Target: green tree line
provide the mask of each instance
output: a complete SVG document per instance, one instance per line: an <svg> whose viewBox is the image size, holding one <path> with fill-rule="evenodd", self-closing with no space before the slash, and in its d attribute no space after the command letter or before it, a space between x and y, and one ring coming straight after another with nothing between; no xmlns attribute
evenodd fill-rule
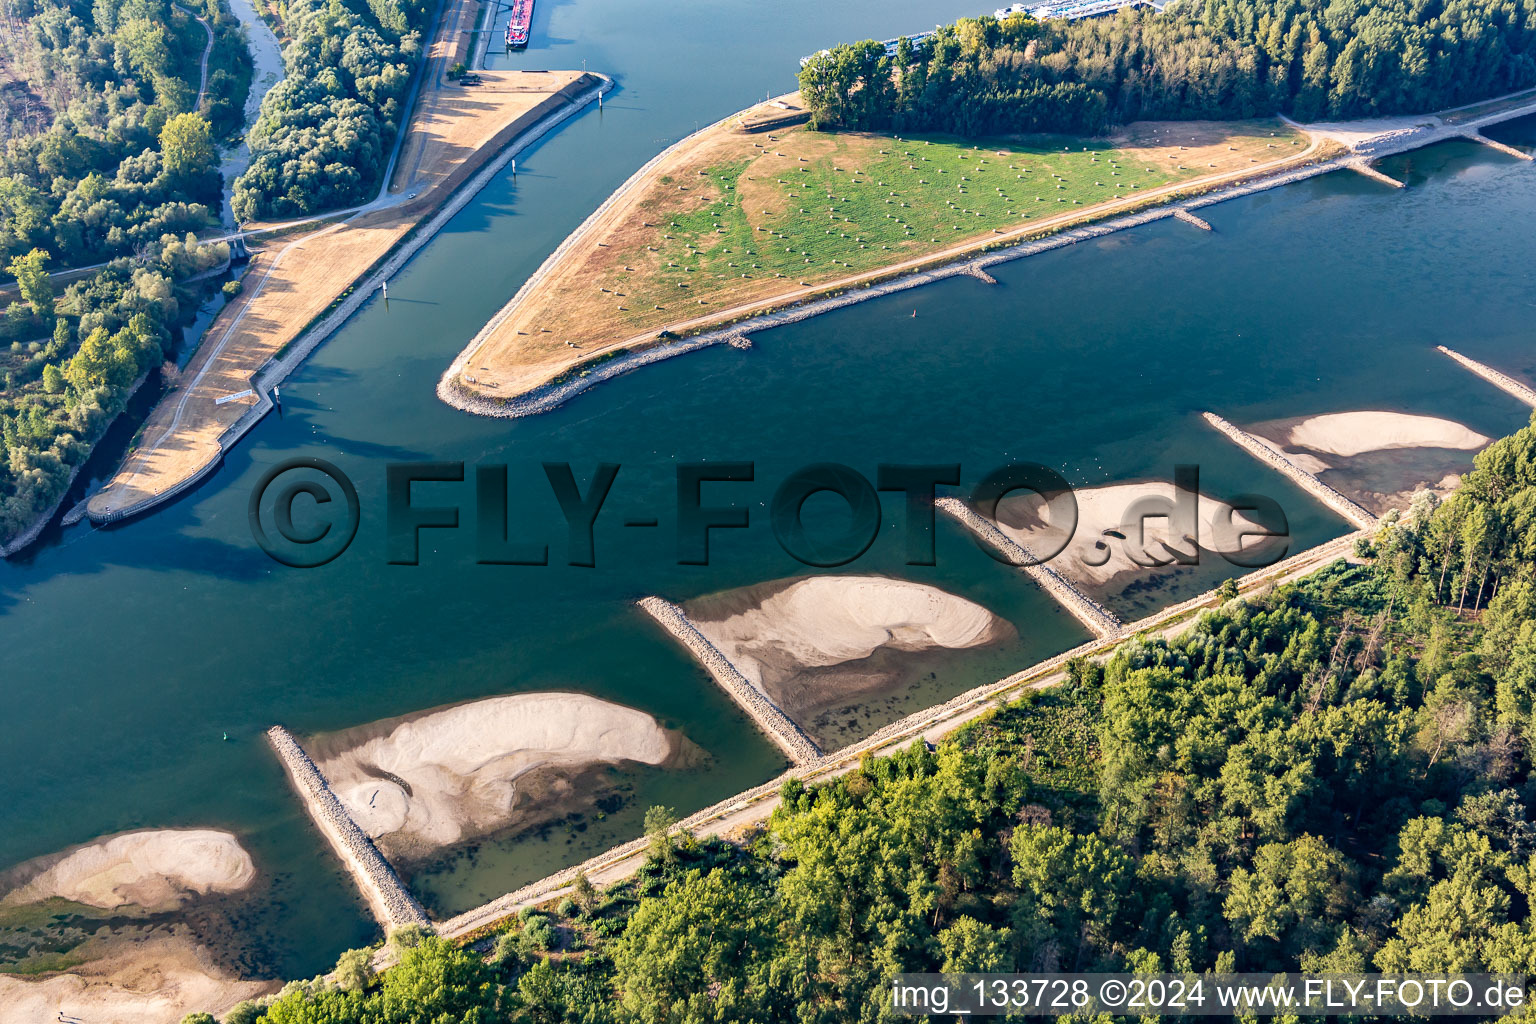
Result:
<svg viewBox="0 0 1536 1024"><path fill-rule="evenodd" d="M199 63L208 36L195 19L166 0L0 0L0 54L6 85L0 98L0 266L15 280L22 297L0 313L0 533L0 545L13 539L59 500L70 477L126 401L133 382L161 363L173 327L195 308L203 285L190 286L187 280L228 260L226 246L199 246L190 233L212 225L221 194L217 141L241 130L250 70L239 24L218 0L189 0L183 5L205 17L214 33L206 94L197 110ZM108 265L58 294L47 273L105 261Z"/></svg>
<svg viewBox="0 0 1536 1024"><path fill-rule="evenodd" d="M904 39L891 57L877 41L845 44L812 58L800 73L801 91L816 124L866 130L940 131L971 135L1047 132L1093 134L1113 125L1144 119L1241 119L1285 113L1304 120L1402 114L1446 108L1536 85L1536 0L1183 0L1162 13L1139 8L1100 18L1037 21L1026 15L961 19L918 46Z"/></svg>
<svg viewBox="0 0 1536 1024"><path fill-rule="evenodd" d="M286 77L265 96L259 118L250 135L251 164L234 185L233 211L241 221L266 217L292 217L368 201L376 189L401 121L412 68L421 51L421 27L426 17L424 0L289 0L280 11L289 40L284 49Z"/></svg>
<svg viewBox="0 0 1536 1024"><path fill-rule="evenodd" d="M198 91L200 57L207 37L199 23L164 0L95 0L94 5L45 0L0 0L0 50L14 83L0 109L0 265L37 247L52 253L58 268L97 262L157 245L161 235L208 227L221 199L215 140L238 129L250 73L237 22L214 0L208 0L206 16L216 32L207 95L201 110L192 110Z"/></svg>
<svg viewBox="0 0 1536 1024"><path fill-rule="evenodd" d="M0 545L12 540L61 499L71 476L130 397L133 383L160 364L171 345L171 331L198 304L204 285L186 283L197 275L226 265L230 254L226 243L200 244L192 234L181 237L166 235L135 259L121 258L57 296L47 274L47 253L37 249L12 260L7 269L17 279L23 298L5 311L0 327L33 340L12 339L0 355Z"/></svg>
<svg viewBox="0 0 1536 1024"><path fill-rule="evenodd" d="M404 952L402 966L373 978L366 954L348 953L332 978L292 984L276 999L239 1006L224 1024L400 1021L669 1024L745 1021L847 1022L888 1020L888 977L899 971L1488 971L1524 974L1536 969L1535 787L1529 743L1536 717L1536 425L1489 447L1451 500L1422 499L1362 547L1365 565L1338 563L1289 587L1226 602L1180 635L1131 639L1104 663L1072 662L1066 683L999 708L932 748L919 744L813 788L791 781L766 828L739 844L669 837L665 812L648 815L652 851L637 877L600 892L582 879L558 905L527 911L470 951L430 938Z"/></svg>

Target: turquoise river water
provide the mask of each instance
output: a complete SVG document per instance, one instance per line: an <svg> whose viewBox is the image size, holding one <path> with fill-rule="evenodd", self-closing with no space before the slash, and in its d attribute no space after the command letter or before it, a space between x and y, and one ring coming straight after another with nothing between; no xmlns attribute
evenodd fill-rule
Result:
<svg viewBox="0 0 1536 1024"><path fill-rule="evenodd" d="M284 416L269 416L198 491L151 515L110 529L55 528L23 556L0 565L0 867L126 828L208 825L234 829L256 856L264 887L236 920L250 965L288 976L313 973L374 933L363 906L291 794L261 735L275 721L304 736L494 693L574 689L651 712L702 751L689 771L634 773L619 810L414 867L409 881L436 914L457 912L635 834L645 806L664 802L685 813L773 776L785 761L717 687L630 603L651 592L676 600L807 571L780 550L765 520L775 481L806 462L846 462L873 478L878 462L961 462L967 482L1009 460L1045 462L1082 485L1171 474L1175 462L1197 462L1209 491L1267 493L1287 510L1296 551L1347 531L1345 523L1202 424L1207 408L1240 423L1330 411L1388 408L1453 418L1495 437L1522 426L1529 411L1432 350L1440 342L1527 379L1536 378L1529 269L1536 261L1536 170L1473 144L1450 144L1387 162L1406 192L1340 173L1204 210L1214 234L1169 221L996 269L997 288L967 277L758 335L750 351L719 347L653 366L599 387L551 414L510 422L472 417L439 403L433 387L451 357L573 227L644 160L695 127L791 86L797 56L839 39L890 35L975 11L960 0L817 3L684 0L659 17L654 6L543 0L527 53L492 56L492 67L602 69L620 88L518 160L518 172L487 187L391 284L389 305L374 299L283 386ZM900 504L889 495L881 538L849 571L886 573L946 587L1009 618L1021 635L1010 645L952 659L888 718L996 678L1084 641L1086 631L1019 575L985 556L956 527L940 524L936 568L904 566ZM425 533L419 566L386 564L383 466L407 459L509 464L516 526L552 544L549 567L476 565L470 483L419 486L417 504L460 503L469 529ZM357 483L364 515L356 542L327 567L300 571L273 563L252 542L245 507L257 478L274 463L302 454L331 459ZM752 528L715 534L710 567L676 564L674 464L707 459L755 460L758 480L709 493L753 509ZM571 460L582 480L598 461L623 464L596 533L597 567L566 566L564 529L539 463ZM1231 574L1214 565L1177 587L1110 598L1121 616L1133 619ZM1516 124L1494 134L1515 144L1536 145L1536 128ZM626 516L657 516L656 530L625 529Z"/></svg>

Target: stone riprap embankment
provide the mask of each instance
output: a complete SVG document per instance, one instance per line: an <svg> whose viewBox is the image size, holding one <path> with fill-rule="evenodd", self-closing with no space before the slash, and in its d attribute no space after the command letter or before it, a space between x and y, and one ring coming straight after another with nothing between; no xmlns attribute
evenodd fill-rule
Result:
<svg viewBox="0 0 1536 1024"><path fill-rule="evenodd" d="M1076 658L1107 658L1122 637L1095 639L998 681L976 688L885 726L854 744L791 769L773 779L707 807L679 822L673 831L727 836L762 823L777 803L777 795L785 782L793 778L807 784L825 781L857 767L865 755L883 756L918 738L935 740L982 714L999 701L1017 696L1024 690L1047 687L1061 681L1068 663ZM593 883L606 884L626 878L642 862L651 840L641 836L441 923L438 932L448 939L459 939L491 926L529 906L534 906L571 894L577 875L586 875ZM1246 575L1237 581L1240 593L1251 593L1315 570L1346 555L1361 533L1351 533ZM1124 637L1197 622L1199 613L1218 604L1214 590L1154 614L1125 628Z"/></svg>
<svg viewBox="0 0 1536 1024"><path fill-rule="evenodd" d="M512 159L615 86L611 77L588 71L587 76L594 84L568 97L568 101L528 128L455 189L428 219L417 225L377 268L354 284L350 292L329 312L269 362L251 379L257 400L217 438L220 453L227 452L276 406L270 395L324 341L356 313L388 279L397 273L490 182L498 176ZM94 523L103 524L124 520L165 503L197 486L222 464L222 454L171 487L127 506L89 513Z"/></svg>
<svg viewBox="0 0 1536 1024"><path fill-rule="evenodd" d="M455 382L472 351L539 282L599 214L643 176L644 168L560 246L494 319L470 343L439 380L439 398L464 411L500 418L520 418L553 410L593 386L656 362L718 344L729 343L738 336L791 324L862 302L895 294L962 275L990 281L989 267L1055 250L1175 216L1175 208L1166 205L1084 225L920 271L908 273L808 301L789 300L789 305L699 333L652 343L643 348L617 351L571 370L557 380L516 397L503 399L468 391ZM1332 172L1346 166L1342 160L1331 160L1260 178L1181 202L1178 209L1189 211Z"/></svg>
<svg viewBox="0 0 1536 1024"><path fill-rule="evenodd" d="M1287 459L1281 452L1237 427L1217 414L1207 412L1203 414L1207 422L1257 459L1280 472L1361 529L1371 528L1378 522L1377 517L1341 493L1319 480L1316 476Z"/></svg>
<svg viewBox="0 0 1536 1024"><path fill-rule="evenodd" d="M1468 139L1524 161L1533 161L1532 155L1514 147L1487 137L1476 131L1468 131L1463 136Z"/></svg>
<svg viewBox="0 0 1536 1024"><path fill-rule="evenodd" d="M1405 183L1394 178L1377 169L1364 159L1348 160L1347 165L1361 175L1392 187L1401 189L1406 187Z"/></svg>
<svg viewBox="0 0 1536 1024"><path fill-rule="evenodd" d="M1441 344L1437 349L1467 369L1529 406L1536 408L1536 390L1487 365L1471 359Z"/></svg>
<svg viewBox="0 0 1536 1024"><path fill-rule="evenodd" d="M687 649L725 691L796 764L808 763L821 756L821 751L797 725L710 642L678 606L661 598L652 596L640 599L637 604Z"/></svg>
<svg viewBox="0 0 1536 1024"><path fill-rule="evenodd" d="M1124 629L1121 620L1101 604L1089 597L1049 566L1042 564L1026 547L1007 535L995 525L956 498L946 497L935 501L935 507L952 517L1004 557L1007 562L1023 571L1054 599L1081 621L1100 638L1119 636Z"/></svg>
<svg viewBox="0 0 1536 1024"><path fill-rule="evenodd" d="M422 907L406 888L393 868L382 856L366 833L357 825L331 789L329 782L287 729L275 725L267 733L267 737L311 817L345 865L364 896L375 918L386 935L398 928L413 925L431 929L431 922Z"/></svg>

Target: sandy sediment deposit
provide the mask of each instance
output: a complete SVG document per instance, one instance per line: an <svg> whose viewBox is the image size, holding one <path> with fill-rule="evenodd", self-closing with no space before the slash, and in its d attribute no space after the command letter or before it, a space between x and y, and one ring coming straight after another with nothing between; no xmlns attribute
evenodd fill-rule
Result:
<svg viewBox="0 0 1536 1024"><path fill-rule="evenodd" d="M0 899L0 905L26 904L56 898L108 910L131 905L153 912L174 910L196 896L240 891L248 887L256 876L254 863L234 835L218 830L189 829L136 831L107 838L23 865L14 873L25 881Z"/></svg>
<svg viewBox="0 0 1536 1024"><path fill-rule="evenodd" d="M1351 456L1373 451L1408 448L1444 448L1476 451L1490 442L1489 438L1453 421L1433 417L1382 411L1363 411L1328 414L1306 418L1291 428L1287 437L1288 445L1341 456Z"/></svg>
<svg viewBox="0 0 1536 1024"><path fill-rule="evenodd" d="M349 814L387 855L411 858L505 828L550 803L565 804L572 793L572 776L594 767L629 762L658 765L671 758L676 743L651 715L576 693L531 693L491 698L407 717L381 721L317 739L306 745Z"/></svg>
<svg viewBox="0 0 1536 1024"><path fill-rule="evenodd" d="M1277 420L1255 425L1250 432L1287 460L1345 494L1378 516L1391 508L1405 507L1414 491L1426 488L1444 492L1454 488L1460 473L1471 467L1468 454L1488 445L1490 438L1450 419L1388 411L1367 410Z"/></svg>
<svg viewBox="0 0 1536 1024"><path fill-rule="evenodd" d="M1109 590L1118 578L1179 568L1177 563L1164 567L1145 563L1198 556L1202 562L1226 552L1237 554L1263 538L1244 541L1237 535L1257 528L1257 522L1225 503L1202 493L1195 504L1196 529L1191 531L1174 516L1147 514L1153 507L1172 508L1178 496L1171 481L1136 481L1074 490L1079 515L1069 542L1048 565L1078 585ZM1041 553L1059 548L1068 523L1054 522L1045 501L1036 494L1006 497L998 506L997 525L1004 533L1033 552ZM1150 500L1145 508L1137 509L1143 500Z"/></svg>
<svg viewBox="0 0 1536 1024"><path fill-rule="evenodd" d="M59 1020L59 1014L90 1024L173 1024L191 1011L221 1012L236 1003L276 990L281 982L238 980L215 965L208 952L180 927L142 932L130 929L105 940L93 939L86 944L93 954L88 964L39 978L24 978L0 974L0 1024L37 1024Z"/></svg>
<svg viewBox="0 0 1536 1024"><path fill-rule="evenodd" d="M695 626L754 685L788 713L802 713L900 685L908 674L904 656L920 652L974 648L1009 640L1016 634L1012 626L983 607L932 586L877 576L817 576L791 581L777 581L698 599L685 605Z"/></svg>

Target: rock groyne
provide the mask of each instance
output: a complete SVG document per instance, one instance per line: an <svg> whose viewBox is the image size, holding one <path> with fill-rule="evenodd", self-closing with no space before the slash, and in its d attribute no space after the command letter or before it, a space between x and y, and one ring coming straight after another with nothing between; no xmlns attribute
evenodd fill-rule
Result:
<svg viewBox="0 0 1536 1024"><path fill-rule="evenodd" d="M888 725L857 742L807 764L798 765L771 780L730 797L683 819L673 831L727 835L765 820L777 802L777 796L784 783L794 778L808 784L824 781L857 767L864 755L886 755L917 738L936 739L956 729L1001 701L1018 696L1023 690L1044 688L1060 681L1073 658L1106 658L1123 637L1169 629L1197 621L1197 613L1218 604L1214 590L1155 613L1127 628L1122 636L1092 640L1009 676L975 688ZM585 874L593 883L608 884L628 876L644 860L650 838L641 836L441 923L438 933L455 941L487 928L529 906L536 906L570 893L578 875ZM1305 574L1344 556L1362 533L1351 533L1250 573L1238 579L1239 591L1245 594Z"/></svg>
<svg viewBox="0 0 1536 1024"><path fill-rule="evenodd" d="M1536 409L1536 390L1487 365L1471 359L1443 345L1438 345L1437 350L1451 358L1464 367L1525 404Z"/></svg>
<svg viewBox="0 0 1536 1024"><path fill-rule="evenodd" d="M437 394L443 401L463 411L500 418L520 418L550 411L597 384L659 361L729 341L740 335L788 325L872 299L892 295L961 275L972 276L1001 264L1059 249L1175 216L1170 206L1160 205L1004 246L978 256L969 254L924 270L895 272L888 278L856 284L819 298L784 298L784 305L700 333L654 342L605 355L587 365L577 365L557 380L510 398L489 396L461 387L456 381L470 354L540 282L563 254L586 234L599 215L628 191L669 149L649 162L559 246L505 307L474 337L439 380ZM1341 169L1345 161L1338 159L1307 165L1223 187L1182 203L1182 209L1192 210L1304 180Z"/></svg>
<svg viewBox="0 0 1536 1024"><path fill-rule="evenodd" d="M820 757L822 752L791 719L759 689L750 682L697 627L678 606L657 596L641 598L637 604L685 647L727 693L790 758L796 764L808 763Z"/></svg>
<svg viewBox="0 0 1536 1024"><path fill-rule="evenodd" d="M1517 148L1490 138L1475 130L1464 133L1464 137L1471 141L1484 145L1524 161L1533 161L1533 155Z"/></svg>
<svg viewBox="0 0 1536 1024"><path fill-rule="evenodd" d="M1258 460L1276 469L1359 528L1368 529L1377 524L1377 517L1347 497L1321 481L1314 475L1298 466L1273 447L1245 432L1217 414L1207 412L1202 415L1210 425L1225 435Z"/></svg>
<svg viewBox="0 0 1536 1024"><path fill-rule="evenodd" d="M371 839L356 823L333 792L326 778L288 730L279 725L268 729L267 738L314 822L347 868L386 935L398 928L414 925L431 930L432 924L422 907L406 888L393 868L378 851Z"/></svg>
<svg viewBox="0 0 1536 1024"><path fill-rule="evenodd" d="M1362 175L1394 188L1402 189L1406 187L1405 183L1394 178L1375 168L1368 160L1362 158L1345 161L1347 166Z"/></svg>
<svg viewBox="0 0 1536 1024"><path fill-rule="evenodd" d="M1214 230L1211 224L1183 207L1177 207L1173 213L1174 217L1197 228L1209 232Z"/></svg>
<svg viewBox="0 0 1536 1024"><path fill-rule="evenodd" d="M1055 570L1039 562L1030 551L961 501L951 496L935 501L935 507L952 517L1004 557L1007 562L1022 570L1053 598L1087 626L1099 638L1110 638L1120 635L1125 627L1121 620L1101 604L1089 597Z"/></svg>

